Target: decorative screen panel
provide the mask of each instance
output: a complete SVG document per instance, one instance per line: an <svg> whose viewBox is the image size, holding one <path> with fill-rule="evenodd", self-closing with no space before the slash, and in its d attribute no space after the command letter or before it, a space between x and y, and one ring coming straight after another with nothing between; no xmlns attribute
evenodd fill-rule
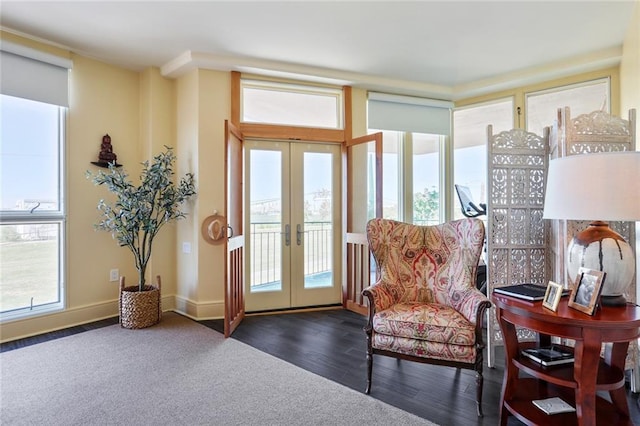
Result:
<svg viewBox="0 0 640 426"><path fill-rule="evenodd" d="M492 135L492 126L488 127L488 199L487 268L488 295L497 287L525 283L532 283L546 285L550 277L551 263L547 250L549 235L548 225L542 218L549 151L548 146L548 130L543 137L520 129L515 129ZM493 307L489 312L489 318L487 325L488 364L493 367L495 346L502 343L502 337ZM518 337L524 340L530 340L536 337L535 333L526 329L518 329Z"/></svg>
<svg viewBox="0 0 640 426"><path fill-rule="evenodd" d="M606 112L600 111L580 115L572 120L570 116L570 109L566 107L558 110L558 117L550 134L551 157L556 158L568 155L588 154L602 152L634 151L636 147L636 109L630 109L628 120L612 116ZM553 220L551 224L551 239L549 248L556 260L552 273L553 279L559 283L564 283L568 287L573 286L572 277L567 276L566 267L566 249L573 236L587 227L591 221L575 221ZM640 358L637 340L630 342L626 363L626 368L632 370L633 374L631 384L632 391L637 392L640 387L640 370L638 362ZM609 222L609 226L629 242L636 256L634 243L636 239L634 222ZM636 303L636 279L635 275L625 296L628 302Z"/></svg>
<svg viewBox="0 0 640 426"><path fill-rule="evenodd" d="M552 159L569 155L573 155L606 152L631 151L635 150L635 125L636 115L633 109L629 111L629 121L619 118L602 111L597 111L571 119L569 107L558 110L558 119L551 132L550 139L551 146L558 148L552 151ZM565 251L568 244L574 235L588 226L591 221L554 221L552 234L553 250L557 255L557 260L552 275L557 282L572 285L571 278L566 275L565 260ZM621 235L629 242L635 241L635 222L609 222L610 227ZM636 298L635 284L628 289L627 300L635 302ZM633 283L637 282L634 277Z"/></svg>

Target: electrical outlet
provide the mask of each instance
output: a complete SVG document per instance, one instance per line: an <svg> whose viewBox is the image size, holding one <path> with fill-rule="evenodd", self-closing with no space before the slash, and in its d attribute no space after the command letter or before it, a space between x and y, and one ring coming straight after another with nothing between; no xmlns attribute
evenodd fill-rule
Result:
<svg viewBox="0 0 640 426"><path fill-rule="evenodd" d="M109 278L110 282L115 282L119 281L119 270L117 269L111 269L110 271Z"/></svg>

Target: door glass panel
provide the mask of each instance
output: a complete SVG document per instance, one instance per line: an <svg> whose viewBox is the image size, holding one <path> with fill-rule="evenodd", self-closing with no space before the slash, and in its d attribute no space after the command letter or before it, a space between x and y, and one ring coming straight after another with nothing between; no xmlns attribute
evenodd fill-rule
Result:
<svg viewBox="0 0 640 426"><path fill-rule="evenodd" d="M366 144L367 154L366 160L367 162L367 176L366 174L367 182L366 184L367 188L367 220L371 219L376 217L376 147L374 142L370 142ZM353 207L354 213L359 210L358 206L354 203ZM351 164L348 166L352 167L352 170L358 170L355 164ZM353 147L349 149L355 150L359 148ZM353 155L354 159L357 156Z"/></svg>
<svg viewBox="0 0 640 426"><path fill-rule="evenodd" d="M387 219L401 220L401 215L400 204L401 199L400 192L402 183L399 179L399 171L401 155L400 154L400 144L402 136L401 132L389 131L383 131L383 217Z"/></svg>
<svg viewBox="0 0 640 426"><path fill-rule="evenodd" d="M282 285L282 229L282 155L280 151L260 150L250 150L250 204L249 208L250 220L250 292L267 291L282 291Z"/></svg>
<svg viewBox="0 0 640 426"><path fill-rule="evenodd" d="M333 249L333 210L332 177L333 173L332 164L332 155L327 153L304 152L304 277L304 288L329 287L333 285L332 263Z"/></svg>
<svg viewBox="0 0 640 426"><path fill-rule="evenodd" d="M413 223L421 225L433 225L441 223L440 194L440 136L428 134L412 133L413 147L413 156L412 160L413 170Z"/></svg>

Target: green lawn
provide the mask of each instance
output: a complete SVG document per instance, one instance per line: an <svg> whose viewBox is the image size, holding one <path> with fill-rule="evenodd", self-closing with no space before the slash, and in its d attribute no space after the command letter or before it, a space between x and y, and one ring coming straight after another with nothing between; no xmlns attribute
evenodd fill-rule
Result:
<svg viewBox="0 0 640 426"><path fill-rule="evenodd" d="M10 310L28 307L31 305L31 297L35 306L58 301L58 249L56 240L39 240L37 241L29 241L7 242L0 243L0 311L4 312Z"/></svg>

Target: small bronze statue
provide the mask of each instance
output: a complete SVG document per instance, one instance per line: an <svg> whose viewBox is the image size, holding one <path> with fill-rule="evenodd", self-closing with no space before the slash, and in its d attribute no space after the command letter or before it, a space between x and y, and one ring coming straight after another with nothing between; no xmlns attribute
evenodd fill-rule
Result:
<svg viewBox="0 0 640 426"><path fill-rule="evenodd" d="M102 139L101 147L99 155L99 161L104 162L111 163L117 161L117 155L113 152L111 142L111 137L107 134L105 134Z"/></svg>
<svg viewBox="0 0 640 426"><path fill-rule="evenodd" d="M116 167L120 167L122 165L117 163L117 155L113 151L111 143L111 137L107 134L105 134L102 139L99 155L99 161L95 162L92 162L92 164L97 165L101 167L107 167L113 163Z"/></svg>

